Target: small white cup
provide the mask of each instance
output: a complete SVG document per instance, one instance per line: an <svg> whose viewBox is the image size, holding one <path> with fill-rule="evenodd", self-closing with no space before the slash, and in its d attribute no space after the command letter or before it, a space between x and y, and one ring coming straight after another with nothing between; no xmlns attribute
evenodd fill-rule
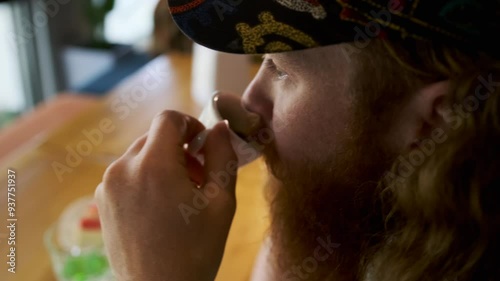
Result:
<svg viewBox="0 0 500 281"><path fill-rule="evenodd" d="M204 157L199 152L203 146L206 140L206 138L210 130L218 123L225 120L230 126L231 121L223 118L220 113L218 105L218 100L220 92L216 91L213 95L206 107L203 110L199 117L199 121L205 126L206 130L200 133L188 144L187 149L188 153L197 158L202 164L204 161ZM230 139L232 147L236 154L238 159L238 166L241 167L255 160L261 155L255 143L248 142L239 136L231 129L229 131L230 135Z"/></svg>

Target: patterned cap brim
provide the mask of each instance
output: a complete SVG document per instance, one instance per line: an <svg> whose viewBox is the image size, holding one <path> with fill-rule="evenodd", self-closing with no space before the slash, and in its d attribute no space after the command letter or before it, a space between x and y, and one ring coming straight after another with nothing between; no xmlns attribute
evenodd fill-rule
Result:
<svg viewBox="0 0 500 281"><path fill-rule="evenodd" d="M363 42L376 37L392 37L447 41L458 46L470 47L497 53L500 46L496 39L500 30L500 0L311 0L168 0L171 13L176 23L185 34L199 44L215 50L233 53L270 53L297 50L353 41Z"/></svg>
<svg viewBox="0 0 500 281"><path fill-rule="evenodd" d="M180 0L170 0L169 4L173 18L183 32L199 44L220 51L234 53L270 53L297 50L333 44L352 40L352 36L354 25L347 21L342 21L338 16L342 10L342 6L332 0L328 7L315 0L196 0L192 1Z"/></svg>

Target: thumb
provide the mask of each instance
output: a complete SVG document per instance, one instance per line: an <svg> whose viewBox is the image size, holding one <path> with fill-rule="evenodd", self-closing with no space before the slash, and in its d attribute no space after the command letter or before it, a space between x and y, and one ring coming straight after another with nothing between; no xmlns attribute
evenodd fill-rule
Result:
<svg viewBox="0 0 500 281"><path fill-rule="evenodd" d="M214 126L208 135L205 143L204 150L205 163L204 172L205 186L214 185L219 189L221 193L227 193L234 196L238 165L237 157L232 147L230 139L229 129L226 122L220 122Z"/></svg>

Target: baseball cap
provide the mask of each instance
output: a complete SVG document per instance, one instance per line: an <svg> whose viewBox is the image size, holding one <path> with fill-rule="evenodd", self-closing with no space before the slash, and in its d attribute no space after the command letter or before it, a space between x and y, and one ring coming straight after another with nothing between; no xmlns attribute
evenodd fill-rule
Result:
<svg viewBox="0 0 500 281"><path fill-rule="evenodd" d="M500 46L496 37L500 35L500 0L278 0L168 0L171 13L174 20L182 31L195 42L212 49L224 52L254 54L271 53L298 50L347 42L353 42L361 47L372 38L408 38L446 43L469 49L483 51L496 55Z"/></svg>

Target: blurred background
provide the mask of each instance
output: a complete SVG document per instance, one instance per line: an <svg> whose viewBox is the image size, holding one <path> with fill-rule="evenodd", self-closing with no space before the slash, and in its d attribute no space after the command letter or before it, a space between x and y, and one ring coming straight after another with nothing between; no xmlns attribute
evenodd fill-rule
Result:
<svg viewBox="0 0 500 281"><path fill-rule="evenodd" d="M114 281L103 250L98 212L92 200L93 193L108 165L122 155L133 141L145 133L155 115L165 109L174 109L197 117L216 89L241 94L259 67L260 60L246 56L217 53L195 44L182 33L173 22L165 0L0 0L0 281ZM264 183L265 165L259 160L240 169L237 193L239 204L217 281L250 281L254 262L269 223L261 187ZM15 228L7 228L10 219L15 219Z"/></svg>
<svg viewBox="0 0 500 281"><path fill-rule="evenodd" d="M33 107L42 101L52 98L60 92L69 90L75 92L98 95L104 94L124 78L138 69L155 56L166 50L166 46L154 46L154 19L155 9L160 21L169 21L165 5L159 5L158 0L104 0L70 1L55 0L51 1L18 1L0 0L0 33L2 37L0 48L0 75L2 82L0 89L0 126L4 126L17 115Z"/></svg>

